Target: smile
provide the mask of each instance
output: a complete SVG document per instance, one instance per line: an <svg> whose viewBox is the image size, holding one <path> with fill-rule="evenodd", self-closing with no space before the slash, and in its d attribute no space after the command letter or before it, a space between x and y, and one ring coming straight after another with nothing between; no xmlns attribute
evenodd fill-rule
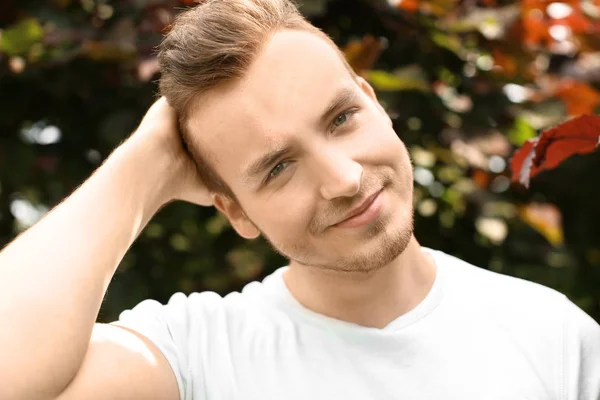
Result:
<svg viewBox="0 0 600 400"><path fill-rule="evenodd" d="M353 228L362 226L367 224L373 221L379 215L382 208L383 202L383 198L382 193L383 189L382 189L374 195L372 197L363 207L362 205L360 212L345 220L332 226L334 227L341 228Z"/></svg>

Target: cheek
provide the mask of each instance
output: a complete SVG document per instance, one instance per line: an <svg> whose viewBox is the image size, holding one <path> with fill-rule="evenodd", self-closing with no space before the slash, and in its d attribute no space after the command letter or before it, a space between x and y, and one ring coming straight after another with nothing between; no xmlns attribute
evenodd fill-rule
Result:
<svg viewBox="0 0 600 400"><path fill-rule="evenodd" d="M409 163L406 154L406 148L388 121L385 117L376 117L366 122L362 128L366 130L360 136L360 141L357 145L364 157L374 164L395 165L399 163L403 165Z"/></svg>
<svg viewBox="0 0 600 400"><path fill-rule="evenodd" d="M410 165L410 160L407 148L394 129L390 121L387 117L383 117L381 123L377 139L380 147L387 157L391 157L394 161L394 163L400 162L404 165Z"/></svg>
<svg viewBox="0 0 600 400"><path fill-rule="evenodd" d="M298 184L291 185L288 181L288 187L275 193L263 202L264 206L260 206L259 217L256 223L261 224L266 233L279 237L290 237L295 236L305 231L311 222L313 211L312 206L314 202L310 195L311 191L307 189Z"/></svg>

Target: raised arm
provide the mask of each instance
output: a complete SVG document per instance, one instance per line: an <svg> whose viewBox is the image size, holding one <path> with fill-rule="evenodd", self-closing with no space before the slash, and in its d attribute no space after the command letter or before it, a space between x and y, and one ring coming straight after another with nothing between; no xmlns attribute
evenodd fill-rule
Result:
<svg viewBox="0 0 600 400"><path fill-rule="evenodd" d="M155 393L167 398L177 395L174 378L156 348L141 336L118 327L95 324L103 296L120 261L137 236L153 215L165 204L174 199L182 199L205 205L210 205L210 196L197 177L195 167L182 148L176 129L175 115L164 99L160 99L150 109L134 134L111 154L104 164L69 197L0 252L0 399L54 399L74 391L79 392L72 398L136 398L115 396L100 397L84 395L83 391L101 387L106 396L112 388L121 392L129 380L135 385L148 385L144 388L127 386L131 394ZM136 372L139 376L111 377L118 365ZM108 367L114 360L113 371Z"/></svg>

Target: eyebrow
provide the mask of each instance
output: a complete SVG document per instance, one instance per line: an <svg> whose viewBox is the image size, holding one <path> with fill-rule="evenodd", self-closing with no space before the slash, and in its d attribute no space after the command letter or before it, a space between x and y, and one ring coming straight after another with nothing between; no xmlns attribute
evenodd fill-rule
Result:
<svg viewBox="0 0 600 400"><path fill-rule="evenodd" d="M291 151L291 147L288 143L283 145L266 153L252 163L242 174L242 181L248 184L257 179L263 172L280 158L284 156ZM343 87L337 94L329 104L319 119L319 125L325 125L334 115L339 110L355 102L358 97L357 89L353 87Z"/></svg>
<svg viewBox="0 0 600 400"><path fill-rule="evenodd" d="M355 102L358 97L357 89L353 87L345 87L341 89L330 103L320 118L320 123L325 124L332 118L337 111Z"/></svg>
<svg viewBox="0 0 600 400"><path fill-rule="evenodd" d="M286 144L282 147L278 149L273 150L262 156L257 160L250 165L243 174L242 179L246 184L250 184L259 177L259 175L274 163L281 157L290 152L291 146Z"/></svg>

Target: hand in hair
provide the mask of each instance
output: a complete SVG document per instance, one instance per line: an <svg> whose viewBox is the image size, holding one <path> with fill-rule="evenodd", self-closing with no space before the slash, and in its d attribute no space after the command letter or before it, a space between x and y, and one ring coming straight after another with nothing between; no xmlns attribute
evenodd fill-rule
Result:
<svg viewBox="0 0 600 400"><path fill-rule="evenodd" d="M177 116L174 110L167 102L166 97L162 97L150 107L133 136L142 136L144 141L152 141L159 144L160 148L167 152L173 164L173 168L180 173L173 174L177 177L167 185L168 190L166 194L165 203L175 200L181 200L204 206L212 206L212 197L210 192L199 177L196 165L185 148L178 130Z"/></svg>

